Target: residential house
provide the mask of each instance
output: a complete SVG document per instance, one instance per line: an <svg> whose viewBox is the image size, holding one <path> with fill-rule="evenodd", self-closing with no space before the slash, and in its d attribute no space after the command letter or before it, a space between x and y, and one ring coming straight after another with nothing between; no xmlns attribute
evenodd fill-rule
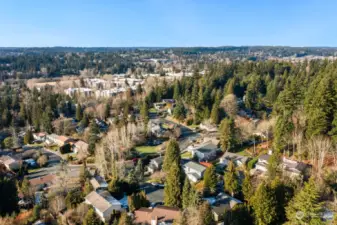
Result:
<svg viewBox="0 0 337 225"><path fill-rule="evenodd" d="M218 149L219 150L218 146L209 141L209 142L202 143L201 145L195 146L190 146L188 147L188 151L192 153L192 157L197 157L199 161L210 161L215 159L217 154Z"/></svg>
<svg viewBox="0 0 337 225"><path fill-rule="evenodd" d="M160 110L164 109L166 107L166 103L162 102L157 102L155 103L154 104L154 108L159 111Z"/></svg>
<svg viewBox="0 0 337 225"><path fill-rule="evenodd" d="M220 159L220 164L223 166L227 166L230 160L231 161L233 162L235 166L240 167L246 165L249 160L249 158L248 157L237 154L236 153L226 152Z"/></svg>
<svg viewBox="0 0 337 225"><path fill-rule="evenodd" d="M51 134L46 136L46 140L47 144L55 144L59 146L60 147L64 146L66 144L71 142L73 140L65 136L60 136L55 134Z"/></svg>
<svg viewBox="0 0 337 225"><path fill-rule="evenodd" d="M76 142L75 142L73 146L73 151L77 154L86 154L84 155L88 154L88 147L89 145L85 142L81 140L80 140Z"/></svg>
<svg viewBox="0 0 337 225"><path fill-rule="evenodd" d="M33 133L33 137L35 141L39 141L44 142L46 139L47 134L44 132L40 132L38 133Z"/></svg>
<svg viewBox="0 0 337 225"><path fill-rule="evenodd" d="M151 133L152 134L158 137L159 137L163 136L164 132L165 132L161 125L161 123L157 120L151 120L149 123L149 130Z"/></svg>
<svg viewBox="0 0 337 225"><path fill-rule="evenodd" d="M203 166L198 163L191 161L190 161L183 165L183 167L185 172L190 181L195 182L202 179L205 171L206 169L207 168Z"/></svg>
<svg viewBox="0 0 337 225"><path fill-rule="evenodd" d="M4 164L8 170L18 170L20 167L20 163L19 161L15 159L10 156L6 155L0 157L0 162Z"/></svg>
<svg viewBox="0 0 337 225"><path fill-rule="evenodd" d="M143 184L145 185L141 185L140 190L142 190L145 192L147 199L150 203L151 208L152 207L154 207L157 205L163 205L164 201L164 186L162 185L156 184L158 185L147 183Z"/></svg>
<svg viewBox="0 0 337 225"><path fill-rule="evenodd" d="M155 172L156 171L162 170L161 169L163 162L164 158L165 157L161 156L150 160L150 162L147 168L148 172L152 173L151 174Z"/></svg>
<svg viewBox="0 0 337 225"><path fill-rule="evenodd" d="M218 130L216 126L209 123L201 123L199 126L201 130L205 130L209 132L217 132L217 130Z"/></svg>
<svg viewBox="0 0 337 225"><path fill-rule="evenodd" d="M108 188L108 184L103 177L97 175L95 176L94 177L90 179L90 182L94 189L94 190L98 191L96 190L106 190Z"/></svg>
<svg viewBox="0 0 337 225"><path fill-rule="evenodd" d="M214 203L212 206L212 211L214 216L214 220L217 222L221 221L223 217L225 212L228 211L232 210L237 204L241 204L243 203L239 200L228 195L224 193L219 193L221 194L217 195Z"/></svg>
<svg viewBox="0 0 337 225"><path fill-rule="evenodd" d="M141 209L135 211L134 214L134 218L135 218L134 222L137 224L141 224L162 225L170 225L174 222L172 221L179 219L180 215L180 210L177 208L165 206L158 206L156 207L151 209L147 208L139 208Z"/></svg>
<svg viewBox="0 0 337 225"><path fill-rule="evenodd" d="M308 165L304 164L304 163L289 159L288 159L284 157L281 160L280 167L282 168L283 172L283 174L293 178L298 177L302 177L300 176L304 175L305 171L308 167ZM258 161L255 166L255 169L262 172L267 172L268 168L269 160L271 156L270 154L266 154L259 157Z"/></svg>
<svg viewBox="0 0 337 225"><path fill-rule="evenodd" d="M113 197L111 195L108 191L104 191L100 192L92 191L92 192L88 194L85 198L85 203L91 205L94 209L96 213L100 218L103 222L108 222L113 211L120 211L122 210L122 206L120 202Z"/></svg>
<svg viewBox="0 0 337 225"><path fill-rule="evenodd" d="M29 180L30 186L36 190L37 191L38 191L51 186L56 182L56 175L52 174L50 174L32 179Z"/></svg>

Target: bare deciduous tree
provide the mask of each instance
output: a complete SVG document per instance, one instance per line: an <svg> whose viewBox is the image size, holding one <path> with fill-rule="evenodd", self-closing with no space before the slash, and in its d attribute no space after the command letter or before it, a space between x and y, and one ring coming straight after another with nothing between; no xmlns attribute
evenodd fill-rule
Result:
<svg viewBox="0 0 337 225"><path fill-rule="evenodd" d="M221 105L224 109L227 114L232 117L233 117L237 114L238 108L237 103L237 99L235 95L233 94L229 94L224 97L221 103Z"/></svg>

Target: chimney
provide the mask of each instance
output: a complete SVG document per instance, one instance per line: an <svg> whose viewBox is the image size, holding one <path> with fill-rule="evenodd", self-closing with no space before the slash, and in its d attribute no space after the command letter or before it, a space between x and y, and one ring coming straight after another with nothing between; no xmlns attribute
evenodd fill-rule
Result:
<svg viewBox="0 0 337 225"><path fill-rule="evenodd" d="M157 217L155 216L151 218L151 225L157 225Z"/></svg>

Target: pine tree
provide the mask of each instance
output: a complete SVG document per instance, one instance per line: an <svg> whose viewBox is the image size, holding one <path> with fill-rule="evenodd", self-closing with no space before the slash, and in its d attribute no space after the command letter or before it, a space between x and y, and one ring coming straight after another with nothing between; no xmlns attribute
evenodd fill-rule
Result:
<svg viewBox="0 0 337 225"><path fill-rule="evenodd" d="M291 133L294 127L292 122L290 120L290 115L284 115L278 117L276 124L274 128L274 142L273 140L274 147L276 151L283 151L289 143L289 141L291 138Z"/></svg>
<svg viewBox="0 0 337 225"><path fill-rule="evenodd" d="M178 101L173 111L173 117L180 121L181 123L186 117L186 110L184 105L182 101Z"/></svg>
<svg viewBox="0 0 337 225"><path fill-rule="evenodd" d="M220 132L220 145L223 151L227 151L231 149L235 144L236 142L235 133L236 133L234 125L234 121L231 119L226 118L221 121L219 132Z"/></svg>
<svg viewBox="0 0 337 225"><path fill-rule="evenodd" d="M126 212L123 212L121 215L121 216L119 220L118 225L133 225L132 218L129 216L128 215Z"/></svg>
<svg viewBox="0 0 337 225"><path fill-rule="evenodd" d="M179 145L175 139L171 139L168 144L166 148L163 165L163 171L168 172L170 169L173 163L179 164L181 159Z"/></svg>
<svg viewBox="0 0 337 225"><path fill-rule="evenodd" d="M204 176L204 191L206 195L210 194L214 194L216 192L217 178L215 167L212 165L206 169Z"/></svg>
<svg viewBox="0 0 337 225"><path fill-rule="evenodd" d="M250 202L250 200L254 193L253 185L252 184L251 177L248 171L246 171L245 174L244 181L243 179L242 186L242 191L245 201Z"/></svg>
<svg viewBox="0 0 337 225"><path fill-rule="evenodd" d="M149 112L148 105L146 101L143 101L140 112L141 117L143 120L145 125L145 129L147 129L147 127L149 120Z"/></svg>
<svg viewBox="0 0 337 225"><path fill-rule="evenodd" d="M276 177L278 172L280 171L279 169L281 161L279 153L277 151L273 153L269 159L268 162L267 171L268 169L268 177L271 181L272 180Z"/></svg>
<svg viewBox="0 0 337 225"><path fill-rule="evenodd" d="M199 213L198 224L203 225L214 225L216 224L214 220L212 211L211 207L208 202L204 202L199 208Z"/></svg>
<svg viewBox="0 0 337 225"><path fill-rule="evenodd" d="M295 196L290 202L286 208L286 214L287 218L291 224L324 224L320 219L320 214L322 211L322 204L318 202L320 197L313 178L308 181L310 182L305 183L303 188Z"/></svg>
<svg viewBox="0 0 337 225"><path fill-rule="evenodd" d="M211 115L211 120L213 124L219 124L220 120L220 116L219 107L218 103L214 103L212 108Z"/></svg>
<svg viewBox="0 0 337 225"><path fill-rule="evenodd" d="M15 180L0 176L0 200L1 198L0 205L0 216L10 215L15 212L18 212L18 195L17 188Z"/></svg>
<svg viewBox="0 0 337 225"><path fill-rule="evenodd" d="M77 121L81 121L83 116L82 108L80 104L78 103L76 107L76 116L75 117Z"/></svg>
<svg viewBox="0 0 337 225"><path fill-rule="evenodd" d="M187 208L190 206L191 202L191 185L189 180L187 176L186 175L183 188L182 197L182 208L186 209Z"/></svg>
<svg viewBox="0 0 337 225"><path fill-rule="evenodd" d="M48 134L52 133L53 129L52 125L53 113L50 107L49 106L46 108L46 112L45 110L42 115L42 119L41 123L43 128L45 132L50 133Z"/></svg>
<svg viewBox="0 0 337 225"><path fill-rule="evenodd" d="M180 165L180 162L173 161L168 172L165 184L164 191L164 202L166 206L177 207L181 208L182 202L181 200L182 196L182 186L181 181L182 173Z"/></svg>
<svg viewBox="0 0 337 225"><path fill-rule="evenodd" d="M178 80L176 80L174 86L174 93L173 98L176 100L180 99L181 94L180 91L180 84Z"/></svg>
<svg viewBox="0 0 337 225"><path fill-rule="evenodd" d="M256 222L256 224L261 225L267 225L271 224L277 219L277 215L276 208L277 204L276 199L273 192L269 186L264 182L262 182L258 187L254 195L251 200L251 204L253 208L255 216Z"/></svg>
<svg viewBox="0 0 337 225"><path fill-rule="evenodd" d="M116 197L116 198L124 196L123 195L123 191L121 189L121 184L119 180L114 178L109 182L108 186L108 190L111 194L112 196Z"/></svg>
<svg viewBox="0 0 337 225"><path fill-rule="evenodd" d="M229 192L234 198L234 196L239 190L239 185L237 172L236 172L234 164L232 161L229 161L227 168L225 172L224 179L224 186L225 190Z"/></svg>
<svg viewBox="0 0 337 225"><path fill-rule="evenodd" d="M30 129L29 128L26 132L25 136L24 137L24 143L25 145L29 144L33 142L33 137L32 133Z"/></svg>
<svg viewBox="0 0 337 225"><path fill-rule="evenodd" d="M90 154L94 154L95 150L95 146L97 141L98 141L98 137L97 135L99 134L99 130L98 126L95 121L92 121L90 124L90 130L89 143L88 150Z"/></svg>
<svg viewBox="0 0 337 225"><path fill-rule="evenodd" d="M135 168L135 174L138 181L141 182L144 178L144 169L142 161L142 159L139 159L137 162L137 164Z"/></svg>
<svg viewBox="0 0 337 225"><path fill-rule="evenodd" d="M83 225L102 225L101 221L97 215L96 214L93 208L90 208L85 216L85 217L83 221Z"/></svg>

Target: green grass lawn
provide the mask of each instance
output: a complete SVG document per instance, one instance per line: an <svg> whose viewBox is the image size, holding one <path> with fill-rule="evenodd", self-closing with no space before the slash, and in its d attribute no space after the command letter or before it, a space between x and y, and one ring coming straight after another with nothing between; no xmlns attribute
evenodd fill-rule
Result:
<svg viewBox="0 0 337 225"><path fill-rule="evenodd" d="M150 108L149 111L149 113L157 113L158 111L154 108Z"/></svg>
<svg viewBox="0 0 337 225"><path fill-rule="evenodd" d="M182 155L181 153L181 158L188 159L192 158L192 153L186 151L186 153L185 151Z"/></svg>
<svg viewBox="0 0 337 225"><path fill-rule="evenodd" d="M136 149L135 150L141 154L143 155L154 154L158 152L157 147L159 146L138 146L134 148Z"/></svg>

